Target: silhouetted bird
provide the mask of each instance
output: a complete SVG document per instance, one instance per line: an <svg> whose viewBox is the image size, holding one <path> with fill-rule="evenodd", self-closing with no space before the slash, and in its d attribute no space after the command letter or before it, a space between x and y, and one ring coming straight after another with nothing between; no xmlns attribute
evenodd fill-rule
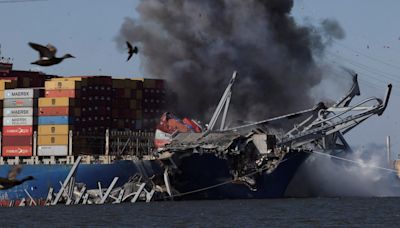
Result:
<svg viewBox="0 0 400 228"><path fill-rule="evenodd" d="M133 55L133 54L137 54L138 52L138 48L137 46L133 47L127 40L126 43L128 48L128 52L129 56L128 55L127 61L129 61Z"/></svg>
<svg viewBox="0 0 400 228"><path fill-rule="evenodd" d="M40 59L36 61L31 63L32 64L43 66L49 66L57 64L63 61L64 59L69 58L76 58L70 54L66 54L62 57L56 57L55 55L57 51L57 50L53 45L49 44L47 46L43 46L35 43L29 42L29 45L34 49L39 52Z"/></svg>
<svg viewBox="0 0 400 228"><path fill-rule="evenodd" d="M15 179L22 169L23 168L19 165L16 166L13 166L10 170L7 176L7 178L1 177L0 178L0 190L5 190L21 184L28 180L32 180L35 178L32 176L28 176L20 180Z"/></svg>

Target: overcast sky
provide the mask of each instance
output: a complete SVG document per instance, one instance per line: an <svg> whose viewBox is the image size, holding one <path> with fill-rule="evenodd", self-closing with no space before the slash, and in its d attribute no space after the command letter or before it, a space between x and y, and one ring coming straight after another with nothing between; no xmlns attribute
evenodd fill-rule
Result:
<svg viewBox="0 0 400 228"><path fill-rule="evenodd" d="M14 69L27 70L41 70L48 74L69 75L91 75L100 74L127 77L150 77L144 74L136 55L131 62L126 62L126 55L125 50L118 49L114 40L125 17L136 17L135 8L139 1L129 0L55 0L13 3L4 3L9 1L0 0L0 17L1 21L0 40L2 56L14 58ZM361 91L363 96L383 96L388 82L394 83L394 95L385 114L380 117L374 117L358 128L353 130L347 137L352 145L362 145L370 143L384 143L386 135L391 135L395 155L400 150L399 137L399 127L400 65L400 30L398 24L400 20L400 0L295 0L295 6L292 13L299 24L308 23L317 24L324 18L336 19L347 33L345 39L334 43L323 60L333 63L338 66L344 65L357 71L360 76ZM61 64L48 68L38 68L29 64L37 58L37 53L30 49L27 42L35 42L43 44L51 43L58 48L58 55L70 53L78 58L68 59ZM336 86L327 84L326 87L332 89Z"/></svg>

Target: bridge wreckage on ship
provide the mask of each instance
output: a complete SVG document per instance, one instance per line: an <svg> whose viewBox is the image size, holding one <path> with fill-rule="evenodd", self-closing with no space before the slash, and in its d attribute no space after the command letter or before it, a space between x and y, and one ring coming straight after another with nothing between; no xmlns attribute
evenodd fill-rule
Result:
<svg viewBox="0 0 400 228"><path fill-rule="evenodd" d="M235 72L218 105L210 121L205 130L193 120L186 118L182 120L178 119L171 113L164 113L156 132L155 142L158 149L157 155L159 160L164 168L164 180L168 194L175 197L185 199L216 199L271 198L282 197L290 181L301 164L313 151L322 151L326 153L337 154L351 150L343 135L373 115L382 115L388 104L392 86L389 85L384 100L374 97L366 99L356 104L350 105L353 98L360 95L357 75L353 75L353 85L349 92L341 99L330 107L321 102L313 108L290 114L230 128L225 125L232 93L232 89L237 75ZM221 119L219 129L215 128L218 119Z"/></svg>

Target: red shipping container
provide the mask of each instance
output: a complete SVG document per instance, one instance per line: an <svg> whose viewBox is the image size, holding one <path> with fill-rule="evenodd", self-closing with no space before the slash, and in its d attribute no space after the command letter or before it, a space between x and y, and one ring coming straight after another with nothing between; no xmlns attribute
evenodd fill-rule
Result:
<svg viewBox="0 0 400 228"><path fill-rule="evenodd" d="M3 129L3 136L32 136L33 134L33 127L31 126L4 126Z"/></svg>
<svg viewBox="0 0 400 228"><path fill-rule="evenodd" d="M10 156L32 156L32 147L30 146L4 146L2 149L2 155L3 157Z"/></svg>
<svg viewBox="0 0 400 228"><path fill-rule="evenodd" d="M45 95L45 97L66 97L75 98L80 97L80 91L78 90L71 89L68 89L64 90L46 90Z"/></svg>
<svg viewBox="0 0 400 228"><path fill-rule="evenodd" d="M69 116L70 114L70 108L67 106L63 106L65 107L43 107L39 108L39 116Z"/></svg>
<svg viewBox="0 0 400 228"><path fill-rule="evenodd" d="M2 141L3 146L31 146L32 144L33 139L32 136L3 136Z"/></svg>

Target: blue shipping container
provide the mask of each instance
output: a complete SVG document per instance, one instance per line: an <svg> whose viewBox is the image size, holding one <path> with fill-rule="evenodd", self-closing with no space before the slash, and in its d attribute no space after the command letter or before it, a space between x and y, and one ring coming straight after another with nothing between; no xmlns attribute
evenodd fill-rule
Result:
<svg viewBox="0 0 400 228"><path fill-rule="evenodd" d="M73 124L74 120L73 117L65 116L39 116L38 119L38 124L41 125L68 125Z"/></svg>

